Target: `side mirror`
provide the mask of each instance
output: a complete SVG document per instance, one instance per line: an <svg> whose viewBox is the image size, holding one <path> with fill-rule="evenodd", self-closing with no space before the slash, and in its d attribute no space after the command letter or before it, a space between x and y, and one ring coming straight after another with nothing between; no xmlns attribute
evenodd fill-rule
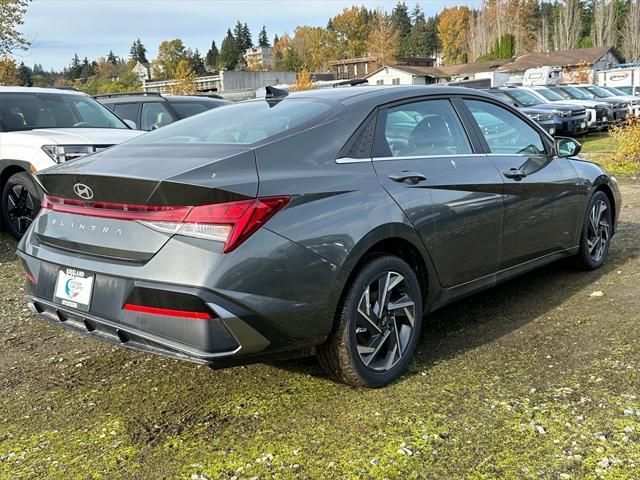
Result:
<svg viewBox="0 0 640 480"><path fill-rule="evenodd" d="M581 150L581 144L576 140L572 138L566 137L555 137L555 150L556 156L561 157L569 157L577 155Z"/></svg>
<svg viewBox="0 0 640 480"><path fill-rule="evenodd" d="M136 123L131 120L127 119L124 119L124 121L131 129L136 130L137 130L137 126Z"/></svg>

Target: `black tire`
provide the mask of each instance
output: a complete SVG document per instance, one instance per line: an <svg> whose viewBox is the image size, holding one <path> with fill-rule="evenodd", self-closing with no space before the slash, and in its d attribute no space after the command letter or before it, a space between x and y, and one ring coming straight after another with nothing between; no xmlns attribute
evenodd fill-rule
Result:
<svg viewBox="0 0 640 480"><path fill-rule="evenodd" d="M587 270L597 269L606 261L608 254L612 232L613 207L608 196L603 191L598 191L592 197L586 209L581 235L579 248L576 258L576 263L579 268ZM601 207L605 210L600 211Z"/></svg>
<svg viewBox="0 0 640 480"><path fill-rule="evenodd" d="M419 337L422 320L422 294L416 275L406 262L395 256L380 256L369 259L350 282L338 307L334 329L325 343L318 348L318 359L326 372L341 382L354 386L379 387L389 384L401 375L413 356ZM380 303L380 291L388 292L385 299ZM385 304L382 310L376 308L379 303Z"/></svg>
<svg viewBox="0 0 640 480"><path fill-rule="evenodd" d="M20 239L24 234L37 214L40 208L41 197L40 190L31 176L25 172L22 172L11 175L5 184L2 194L2 215L4 228L16 239Z"/></svg>

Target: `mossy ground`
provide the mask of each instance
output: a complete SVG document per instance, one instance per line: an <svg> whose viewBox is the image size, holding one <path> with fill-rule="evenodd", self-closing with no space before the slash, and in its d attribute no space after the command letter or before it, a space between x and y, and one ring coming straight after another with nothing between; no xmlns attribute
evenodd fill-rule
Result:
<svg viewBox="0 0 640 480"><path fill-rule="evenodd" d="M29 314L22 298L23 275L13 254L15 243L4 235L0 242L0 479L230 478L335 479L355 478L478 479L513 478L640 479L640 181L624 180L621 224L607 264L596 272L578 272L565 263L557 263L448 307L429 316L415 361L401 380L382 390L353 389L327 379L313 359L247 366L218 371L104 345L40 321Z"/></svg>

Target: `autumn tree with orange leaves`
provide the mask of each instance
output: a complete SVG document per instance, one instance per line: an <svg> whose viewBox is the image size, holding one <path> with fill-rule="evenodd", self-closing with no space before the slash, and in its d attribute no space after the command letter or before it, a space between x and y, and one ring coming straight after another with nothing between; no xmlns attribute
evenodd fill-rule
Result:
<svg viewBox="0 0 640 480"><path fill-rule="evenodd" d="M438 26L438 34L442 47L443 59L445 64L449 64L466 63L468 55L468 38L470 14L470 9L466 6L457 6L455 7L445 8L440 14Z"/></svg>

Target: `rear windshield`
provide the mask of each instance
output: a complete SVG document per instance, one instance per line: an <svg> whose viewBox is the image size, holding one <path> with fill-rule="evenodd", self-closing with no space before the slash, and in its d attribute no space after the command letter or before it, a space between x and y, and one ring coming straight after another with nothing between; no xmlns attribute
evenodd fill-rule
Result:
<svg viewBox="0 0 640 480"><path fill-rule="evenodd" d="M0 93L0 129L6 132L38 129L57 128L102 128L125 129L129 127L110 111L88 96L58 93L12 93Z"/></svg>
<svg viewBox="0 0 640 480"><path fill-rule="evenodd" d="M321 120L332 110L337 107L337 103L313 99L287 99L280 101L268 102L264 100L251 101L220 107L151 132L127 143L132 144L189 143L222 144L250 145L280 134L292 129Z"/></svg>

